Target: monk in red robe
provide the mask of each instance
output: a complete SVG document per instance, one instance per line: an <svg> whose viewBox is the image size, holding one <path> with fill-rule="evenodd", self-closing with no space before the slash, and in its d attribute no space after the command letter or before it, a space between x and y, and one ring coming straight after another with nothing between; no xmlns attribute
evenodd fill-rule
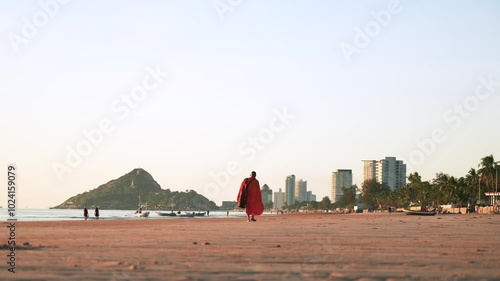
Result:
<svg viewBox="0 0 500 281"><path fill-rule="evenodd" d="M247 196L246 207L247 220L248 222L252 221L256 221L254 216L263 214L264 209L264 205L262 199L259 181L256 178L256 172L252 171L250 177L243 180L240 187L237 199L238 201L238 205L240 205L241 194L246 184L248 189Z"/></svg>

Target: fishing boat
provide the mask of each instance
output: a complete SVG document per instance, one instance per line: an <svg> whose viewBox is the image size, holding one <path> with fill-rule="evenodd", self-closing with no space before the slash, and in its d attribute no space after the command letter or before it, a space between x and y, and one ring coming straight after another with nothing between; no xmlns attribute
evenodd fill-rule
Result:
<svg viewBox="0 0 500 281"><path fill-rule="evenodd" d="M136 217L148 217L150 213L149 211L143 211L141 212L137 212L133 215Z"/></svg>
<svg viewBox="0 0 500 281"><path fill-rule="evenodd" d="M135 217L149 217L150 212L145 210L147 208L147 204L145 205L140 204L138 209L134 214Z"/></svg>
<svg viewBox="0 0 500 281"><path fill-rule="evenodd" d="M177 215L180 217L195 217L195 213L186 213L184 214Z"/></svg>
<svg viewBox="0 0 500 281"><path fill-rule="evenodd" d="M428 216L433 216L437 213L434 211L426 211L408 210L403 210L403 212L407 215L411 215Z"/></svg>
<svg viewBox="0 0 500 281"><path fill-rule="evenodd" d="M177 214L173 212L168 213L164 212L157 211L156 213L160 216L166 216L173 217L177 216Z"/></svg>
<svg viewBox="0 0 500 281"><path fill-rule="evenodd" d="M135 217L149 217L150 212L146 210L148 206L146 202L146 204L143 204L141 203L140 192L138 196L139 198L139 205L138 209L134 214ZM132 179L131 187L135 187L133 180Z"/></svg>

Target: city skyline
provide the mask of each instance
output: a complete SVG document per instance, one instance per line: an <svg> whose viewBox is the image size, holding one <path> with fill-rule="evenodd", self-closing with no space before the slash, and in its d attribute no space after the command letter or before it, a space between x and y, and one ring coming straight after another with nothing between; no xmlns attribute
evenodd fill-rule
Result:
<svg viewBox="0 0 500 281"><path fill-rule="evenodd" d="M486 155L500 155L500 132L490 128L500 116L500 39L498 35L500 2L379 0L340 1L227 1L230 9L217 9L213 1L75 1L42 1L5 1L0 4L0 90L3 100L0 116L0 168L14 163L19 171L17 197L20 208L46 208L58 205L70 197L95 188L138 168L147 170L163 188L180 191L192 189L218 204L235 200L242 180L255 170L259 181L276 190L284 187L284 178L292 173L305 180L318 199L331 195L331 173L342 166L352 168L353 184L361 185L364 174L362 159L381 159L389 155L405 161L407 175L416 171L427 181L440 172L462 177ZM0 206L6 206L7 192L0 192ZM0 181L7 181L5 173L1 173Z"/></svg>

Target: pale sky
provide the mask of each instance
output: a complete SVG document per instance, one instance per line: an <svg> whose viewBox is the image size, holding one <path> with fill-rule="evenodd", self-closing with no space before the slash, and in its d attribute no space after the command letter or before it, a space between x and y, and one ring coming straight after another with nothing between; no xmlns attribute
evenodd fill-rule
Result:
<svg viewBox="0 0 500 281"><path fill-rule="evenodd" d="M261 184L267 183L273 191L284 190L286 176L292 174L308 182L308 188L320 199L331 194L331 173L339 169L353 169L354 183L362 183L362 160L394 156L408 164L408 173L418 171L426 181L440 171L460 177L479 164L481 157L492 154L500 160L500 132L497 125L500 113L500 1L351 1L262 0L124 1L41 1L0 1L0 91L2 98L0 113L0 165L4 192L0 192L0 206L7 206L6 168L12 162L18 167L18 207L45 208L57 205L72 196L87 191L140 167L150 172L163 189L179 190L194 189L216 203L235 200L241 180L254 169Z"/></svg>

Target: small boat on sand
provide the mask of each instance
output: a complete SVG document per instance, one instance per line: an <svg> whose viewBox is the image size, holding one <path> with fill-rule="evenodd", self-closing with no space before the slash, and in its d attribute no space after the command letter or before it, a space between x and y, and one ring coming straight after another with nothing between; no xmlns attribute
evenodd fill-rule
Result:
<svg viewBox="0 0 500 281"><path fill-rule="evenodd" d="M406 215L411 215L428 216L433 216L437 213L434 211L426 211L408 210L403 210L404 213L406 213Z"/></svg>

